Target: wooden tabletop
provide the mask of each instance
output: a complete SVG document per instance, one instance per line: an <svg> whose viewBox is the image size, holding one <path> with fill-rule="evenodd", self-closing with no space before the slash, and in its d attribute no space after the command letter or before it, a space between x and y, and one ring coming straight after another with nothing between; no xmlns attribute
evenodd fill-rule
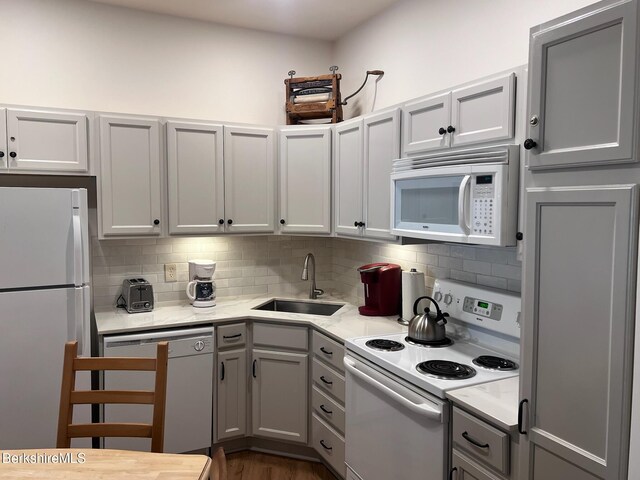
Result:
<svg viewBox="0 0 640 480"><path fill-rule="evenodd" d="M135 480L139 479L150 480L203 480L208 479L212 459L203 455L168 454L102 449L35 449L33 450L10 450L0 451L0 480L31 479L78 480Z"/></svg>

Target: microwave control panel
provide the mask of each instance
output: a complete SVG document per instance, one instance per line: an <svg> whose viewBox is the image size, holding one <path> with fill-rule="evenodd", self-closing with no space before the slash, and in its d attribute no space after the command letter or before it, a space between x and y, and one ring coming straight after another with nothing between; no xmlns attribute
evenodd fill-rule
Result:
<svg viewBox="0 0 640 480"><path fill-rule="evenodd" d="M477 175L472 178L472 188L473 210L471 225L472 233L478 235L493 235L494 233L496 200L495 195L494 175L490 174L484 175Z"/></svg>

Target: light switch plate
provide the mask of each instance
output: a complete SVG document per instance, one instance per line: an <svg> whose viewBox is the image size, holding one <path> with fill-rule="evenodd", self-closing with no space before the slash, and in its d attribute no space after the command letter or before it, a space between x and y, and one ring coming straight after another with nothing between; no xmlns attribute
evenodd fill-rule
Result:
<svg viewBox="0 0 640 480"><path fill-rule="evenodd" d="M175 263L171 263L173 264L165 264L165 282L176 282L177 280L177 267Z"/></svg>

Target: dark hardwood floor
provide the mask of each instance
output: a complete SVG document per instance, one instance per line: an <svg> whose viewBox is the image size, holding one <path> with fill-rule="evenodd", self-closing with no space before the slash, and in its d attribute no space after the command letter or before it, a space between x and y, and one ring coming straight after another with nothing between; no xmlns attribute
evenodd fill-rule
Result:
<svg viewBox="0 0 640 480"><path fill-rule="evenodd" d="M256 452L244 451L227 455L228 480L336 480L335 476L322 464Z"/></svg>

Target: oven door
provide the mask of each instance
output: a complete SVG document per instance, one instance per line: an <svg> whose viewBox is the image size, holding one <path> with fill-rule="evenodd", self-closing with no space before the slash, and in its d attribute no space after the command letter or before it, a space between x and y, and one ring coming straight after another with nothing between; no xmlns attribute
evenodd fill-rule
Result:
<svg viewBox="0 0 640 480"><path fill-rule="evenodd" d="M420 172L409 172L393 175L392 202L393 207L392 212L393 216L392 225L395 235L447 241L465 242L470 230L469 218L471 167L446 167L442 168L425 169Z"/></svg>
<svg viewBox="0 0 640 480"><path fill-rule="evenodd" d="M348 469L347 477L365 480L387 480L395 478L441 480L447 471L448 433L448 403L411 387L351 355L347 355L344 359L346 374L346 443L345 459Z"/></svg>

